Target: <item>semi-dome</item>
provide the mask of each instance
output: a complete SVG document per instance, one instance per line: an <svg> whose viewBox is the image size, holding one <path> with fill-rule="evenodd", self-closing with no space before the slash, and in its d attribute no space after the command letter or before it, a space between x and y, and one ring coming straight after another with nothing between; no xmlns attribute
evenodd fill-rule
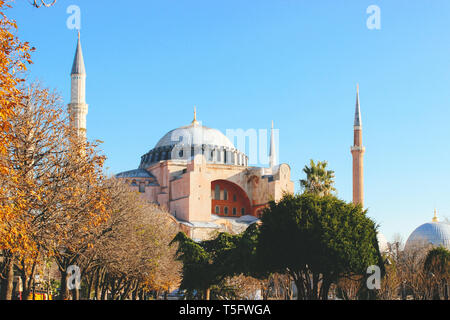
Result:
<svg viewBox="0 0 450 320"><path fill-rule="evenodd" d="M433 221L428 223L423 224L414 230L409 237L405 245L405 249L411 248L419 246L425 246L430 244L436 246L442 246L450 250L450 224L438 221L435 214Z"/></svg>

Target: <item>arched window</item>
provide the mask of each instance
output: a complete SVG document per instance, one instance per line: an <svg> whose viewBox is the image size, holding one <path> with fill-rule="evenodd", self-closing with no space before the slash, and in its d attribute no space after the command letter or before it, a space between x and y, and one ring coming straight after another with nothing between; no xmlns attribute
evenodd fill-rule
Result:
<svg viewBox="0 0 450 320"><path fill-rule="evenodd" d="M241 215L245 215L245 208L243 208L245 207L241 208Z"/></svg>
<svg viewBox="0 0 450 320"><path fill-rule="evenodd" d="M227 215L228 215L228 207L224 207L224 214Z"/></svg>
<svg viewBox="0 0 450 320"><path fill-rule="evenodd" d="M237 197L236 194L233 194L233 202L236 202L237 201Z"/></svg>
<svg viewBox="0 0 450 320"><path fill-rule="evenodd" d="M236 216L237 212L237 209L235 208L234 207L232 211L234 216Z"/></svg>
<svg viewBox="0 0 450 320"><path fill-rule="evenodd" d="M220 157L221 151L219 150L217 150L216 154L217 152L217 162L220 162L221 160L221 155Z"/></svg>
<svg viewBox="0 0 450 320"><path fill-rule="evenodd" d="M226 189L224 189L224 199L222 200L228 200L228 193Z"/></svg>
<svg viewBox="0 0 450 320"><path fill-rule="evenodd" d="M221 207L217 206L215 208L215 213L218 214L220 213L220 208Z"/></svg>
<svg viewBox="0 0 450 320"><path fill-rule="evenodd" d="M215 187L215 197L214 195L215 200L220 200L220 187L221 186L217 185Z"/></svg>

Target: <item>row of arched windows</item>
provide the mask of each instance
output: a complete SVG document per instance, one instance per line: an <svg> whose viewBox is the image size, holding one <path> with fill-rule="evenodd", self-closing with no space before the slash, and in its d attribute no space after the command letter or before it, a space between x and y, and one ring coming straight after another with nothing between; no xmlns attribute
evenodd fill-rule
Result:
<svg viewBox="0 0 450 320"><path fill-rule="evenodd" d="M242 153L236 150L233 151L222 148L211 148L205 145L201 146L202 154L206 156L208 162L212 162L235 165L243 166L247 166L248 162L248 158ZM141 166L161 161L174 159L175 158L182 159L186 159L188 155L183 147L176 147L176 151L171 148L166 147L162 148L155 149L151 151L142 157ZM191 155L195 155L195 151L194 147L191 147ZM175 152L175 157L171 157L173 152Z"/></svg>
<svg viewBox="0 0 450 320"><path fill-rule="evenodd" d="M223 196L221 199L221 191L220 187L217 183L214 189L214 194L213 199L216 200L225 200L225 201L229 200L229 192L226 190L228 189L223 189ZM237 200L237 195L233 193L232 198L233 202L236 202Z"/></svg>
<svg viewBox="0 0 450 320"><path fill-rule="evenodd" d="M170 160L171 158L171 150L167 149L167 150L162 149L164 150L153 150L144 156L143 155L142 162L145 163L152 163L164 160Z"/></svg>
<svg viewBox="0 0 450 320"><path fill-rule="evenodd" d="M238 211L239 210L235 207L231 208L231 212L229 211L229 207L227 206L222 206L216 205L215 209L215 213L218 215L221 214L225 215L229 215L236 216ZM245 212L245 208L243 206L240 211L240 215L242 215L242 216L246 214Z"/></svg>
<svg viewBox="0 0 450 320"><path fill-rule="evenodd" d="M247 163L247 157L243 154L239 152L235 151L231 151L223 149L215 149L210 151L209 158L208 160L211 162L223 163L225 164L240 165L245 166Z"/></svg>

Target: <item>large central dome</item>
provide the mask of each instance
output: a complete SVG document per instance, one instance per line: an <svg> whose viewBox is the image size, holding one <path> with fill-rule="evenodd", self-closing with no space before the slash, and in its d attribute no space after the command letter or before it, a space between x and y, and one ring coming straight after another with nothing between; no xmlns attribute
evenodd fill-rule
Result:
<svg viewBox="0 0 450 320"><path fill-rule="evenodd" d="M208 145L228 148L233 149L234 147L233 143L222 133L218 130L211 128L203 126L196 121L191 124L187 126L180 127L170 131L162 137L156 145L155 148L160 148L169 146L171 147L177 145Z"/></svg>
<svg viewBox="0 0 450 320"><path fill-rule="evenodd" d="M141 157L141 161L139 169L145 169L161 161L172 160L187 161L193 158L193 156L200 153L205 156L207 163L247 166L248 158L245 154L236 149L234 145L223 133L218 130L204 126L194 118L190 125L180 127L170 131L161 138L153 149Z"/></svg>

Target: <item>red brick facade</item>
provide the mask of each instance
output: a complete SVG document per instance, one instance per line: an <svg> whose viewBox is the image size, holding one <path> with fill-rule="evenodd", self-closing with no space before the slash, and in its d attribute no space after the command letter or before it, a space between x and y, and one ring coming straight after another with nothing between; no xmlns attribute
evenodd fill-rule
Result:
<svg viewBox="0 0 450 320"><path fill-rule="evenodd" d="M253 215L252 209L249 198L245 192L237 185L231 182L224 180L216 180L211 183L211 194L212 200L211 213L220 216L239 217L243 215Z"/></svg>

